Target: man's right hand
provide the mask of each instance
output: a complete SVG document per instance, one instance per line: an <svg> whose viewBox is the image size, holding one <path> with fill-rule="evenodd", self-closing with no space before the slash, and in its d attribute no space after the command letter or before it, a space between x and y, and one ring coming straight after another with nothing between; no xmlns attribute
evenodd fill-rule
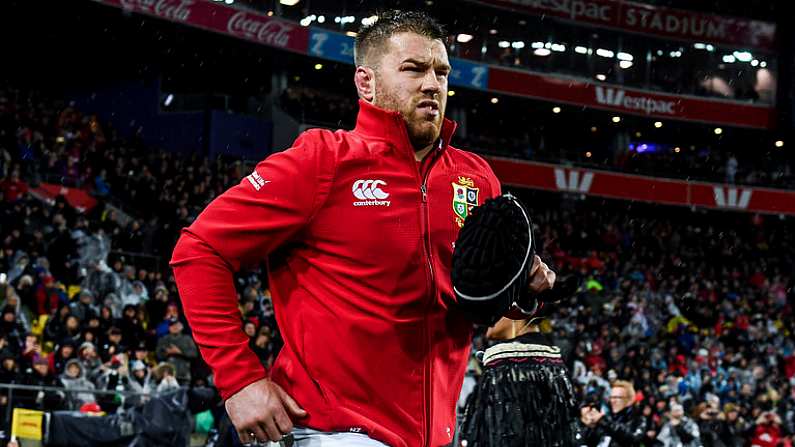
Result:
<svg viewBox="0 0 795 447"><path fill-rule="evenodd" d="M255 442L278 441L282 439L283 435L290 433L293 428L292 418L304 418L308 414L278 385L267 379L262 379L248 385L226 400L225 405L227 412L243 443Z"/></svg>

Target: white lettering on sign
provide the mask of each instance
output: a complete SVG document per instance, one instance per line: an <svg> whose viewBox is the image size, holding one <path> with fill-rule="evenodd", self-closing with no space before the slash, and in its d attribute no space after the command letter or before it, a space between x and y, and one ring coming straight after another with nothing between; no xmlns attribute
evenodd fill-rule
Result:
<svg viewBox="0 0 795 447"><path fill-rule="evenodd" d="M583 194L588 193L591 187L594 175L592 172L584 171L582 173L582 177L580 177L581 172L573 170L568 171L568 177L566 170L561 168L554 168L556 188L562 191L578 192Z"/></svg>
<svg viewBox="0 0 795 447"><path fill-rule="evenodd" d="M191 11L190 6L196 2L193 0L121 0L121 4L123 8L150 13L168 19L181 22L188 22Z"/></svg>
<svg viewBox="0 0 795 447"><path fill-rule="evenodd" d="M624 89L607 88L598 86L595 87L597 104L601 104L624 108L630 110L637 110L642 111L646 114L661 114L676 115L675 108L677 101L673 101L657 100L649 97L641 96L636 97L627 95Z"/></svg>
<svg viewBox="0 0 795 447"><path fill-rule="evenodd" d="M747 209L752 195L752 190L729 187L724 189L722 186L714 186L713 189L715 202L718 207L740 209Z"/></svg>
<svg viewBox="0 0 795 447"><path fill-rule="evenodd" d="M287 47L289 43L290 35L289 33L294 27L288 23L272 19L261 19L255 16L249 16L243 11L239 11L230 18L227 24L227 30L230 34L243 37L249 39L256 40L266 44L279 47Z"/></svg>
<svg viewBox="0 0 795 447"><path fill-rule="evenodd" d="M726 21L718 17L688 16L680 16L664 11L654 11L628 6L625 10L625 22L628 26L639 27L643 29L660 33L675 34L687 37L700 37L709 40L723 40L729 38L727 30Z"/></svg>
<svg viewBox="0 0 795 447"><path fill-rule="evenodd" d="M512 0L511 3L518 5L545 11L558 13L572 20L577 20L581 18L585 18L596 21L609 22L613 21L612 4L602 4L580 0Z"/></svg>

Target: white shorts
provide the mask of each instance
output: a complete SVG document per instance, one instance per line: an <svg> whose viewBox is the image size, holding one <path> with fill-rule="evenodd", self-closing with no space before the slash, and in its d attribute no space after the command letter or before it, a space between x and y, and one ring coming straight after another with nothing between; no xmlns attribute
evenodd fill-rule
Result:
<svg viewBox="0 0 795 447"><path fill-rule="evenodd" d="M286 446L297 447L388 447L387 445L373 439L364 434L345 432L322 432L306 428L296 427L291 434L294 440L292 444L281 442L271 442L265 445L269 447L282 447Z"/></svg>

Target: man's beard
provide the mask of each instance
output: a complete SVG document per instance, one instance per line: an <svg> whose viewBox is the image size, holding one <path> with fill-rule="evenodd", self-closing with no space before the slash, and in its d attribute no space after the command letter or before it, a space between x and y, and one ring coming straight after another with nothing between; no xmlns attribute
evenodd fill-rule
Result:
<svg viewBox="0 0 795 447"><path fill-rule="evenodd" d="M435 142L439 137L441 124L438 125L419 116L417 105L420 101L431 98L426 97L413 101L409 104L402 103L397 97L390 92L382 89L374 94L374 105L380 108L388 110L398 111L401 115L406 123L407 131L410 141L415 151L424 149ZM440 106L439 122L443 121L443 111L441 103Z"/></svg>

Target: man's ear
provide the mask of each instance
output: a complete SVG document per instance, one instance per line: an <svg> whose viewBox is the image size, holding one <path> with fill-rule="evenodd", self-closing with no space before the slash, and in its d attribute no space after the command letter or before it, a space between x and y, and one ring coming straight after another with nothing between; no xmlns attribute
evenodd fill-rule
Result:
<svg viewBox="0 0 795 447"><path fill-rule="evenodd" d="M357 66L354 76L354 80L357 91L359 97L368 102L373 104L375 97L375 74L372 68L364 66Z"/></svg>

